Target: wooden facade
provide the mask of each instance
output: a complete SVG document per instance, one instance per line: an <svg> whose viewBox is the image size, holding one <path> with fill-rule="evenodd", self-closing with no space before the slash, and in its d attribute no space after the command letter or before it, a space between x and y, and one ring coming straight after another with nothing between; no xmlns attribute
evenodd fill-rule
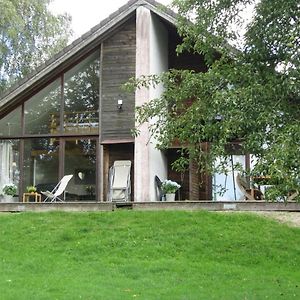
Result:
<svg viewBox="0 0 300 300"><path fill-rule="evenodd" d="M178 150L180 149L180 145L174 145L174 149L169 149L168 154L168 176L182 185L180 192L181 193L176 196L182 200L190 199L188 200L211 200L212 196L212 183L211 176L203 173L199 173L196 162L190 162L189 170L183 173L179 173L174 171L171 166L174 161L179 157ZM179 55L176 52L176 46L182 42L175 28L168 26L169 40L169 68L178 69L183 69L192 70L196 72L206 72L208 68L202 55L184 52ZM193 100L187 100L187 105L190 106ZM208 151L208 145L204 143L203 147Z"/></svg>
<svg viewBox="0 0 300 300"><path fill-rule="evenodd" d="M134 127L134 116L135 100L134 93L127 93L122 89L122 85L126 83L131 77L135 77L135 63L136 41L135 18L132 18L113 35L103 42L101 60L101 87L100 91L101 107L101 141L113 140L132 139L131 131ZM117 109L117 102L120 98L123 102L122 109Z"/></svg>
<svg viewBox="0 0 300 300"><path fill-rule="evenodd" d="M177 192L176 199L179 200L185 200L190 199L189 190L190 174L189 176L190 171L188 170L184 172L177 172L172 168L172 164L180 157L179 151L180 153L180 149L176 148L172 149L168 149L167 153L168 169L168 178L171 180L176 182L180 184L181 186L180 190Z"/></svg>

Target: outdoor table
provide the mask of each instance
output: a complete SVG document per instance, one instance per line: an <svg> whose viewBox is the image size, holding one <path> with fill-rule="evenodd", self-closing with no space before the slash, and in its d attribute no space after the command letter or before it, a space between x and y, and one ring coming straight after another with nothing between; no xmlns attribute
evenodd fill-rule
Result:
<svg viewBox="0 0 300 300"><path fill-rule="evenodd" d="M29 202L30 198L30 197L34 197L35 202L41 202L41 194L40 194L36 192L34 193L23 193L23 202Z"/></svg>

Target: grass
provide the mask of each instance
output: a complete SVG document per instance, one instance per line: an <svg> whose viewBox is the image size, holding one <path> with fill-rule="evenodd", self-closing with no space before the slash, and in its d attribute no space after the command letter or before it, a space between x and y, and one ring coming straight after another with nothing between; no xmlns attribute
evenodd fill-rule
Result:
<svg viewBox="0 0 300 300"><path fill-rule="evenodd" d="M0 214L0 299L7 299L240 299L300 299L300 229L289 227L261 217L245 214L229 214L202 212L147 212L121 211L120 212L90 213L38 213Z"/></svg>

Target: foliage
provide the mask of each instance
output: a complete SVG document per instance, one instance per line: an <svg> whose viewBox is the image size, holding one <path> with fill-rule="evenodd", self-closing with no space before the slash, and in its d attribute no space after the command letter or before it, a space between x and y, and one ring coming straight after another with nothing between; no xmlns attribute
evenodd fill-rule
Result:
<svg viewBox="0 0 300 300"><path fill-rule="evenodd" d="M234 0L230 1L190 0L173 0L173 6L179 11L178 29L183 41L177 48L178 55L185 51L196 53L202 57L208 67L207 72L197 73L191 70L171 70L159 76L142 77L131 85L137 88L147 88L160 82L164 84L165 90L160 98L152 100L138 109L137 122L141 124L155 118L156 122L148 122L151 132L157 140L159 148L167 148L175 141L182 145L189 158L195 160L199 166L199 171L213 172L217 171L214 163L220 156L225 160L217 167L221 172L230 153L251 153L256 155L257 162L252 175L266 174L279 184L278 195L283 196L287 191L300 190L300 162L299 158L300 148L300 50L300 5L298 0L290 0L283 2L279 0ZM239 33L242 26L242 16L244 11L250 4L252 9L252 18L245 27L245 33L242 38ZM182 157L180 164L175 164L178 170L187 164Z"/></svg>
<svg viewBox="0 0 300 300"><path fill-rule="evenodd" d="M150 212L118 211L120 212L64 213L36 213L0 214L0 245L0 287L2 299L175 299L296 299L300 297L299 283L300 277L300 256L294 254L300 251L300 237L298 228L291 228L260 217L241 213L227 214L208 212L159 211Z"/></svg>
<svg viewBox="0 0 300 300"><path fill-rule="evenodd" d="M71 32L69 26L71 18L67 15L61 15L55 16L49 11L48 6L51 0L0 0L1 13L0 26L0 93L9 85L27 74L47 59L63 48L66 44Z"/></svg>
<svg viewBox="0 0 300 300"><path fill-rule="evenodd" d="M27 186L26 189L28 193L35 193L36 191L37 190L35 186Z"/></svg>
<svg viewBox="0 0 300 300"><path fill-rule="evenodd" d="M170 180L164 180L162 183L162 184L161 188L163 193L165 194L174 193L181 187L177 182Z"/></svg>
<svg viewBox="0 0 300 300"><path fill-rule="evenodd" d="M95 195L95 186L89 185L90 186L86 186L85 189L88 194L92 196Z"/></svg>
<svg viewBox="0 0 300 300"><path fill-rule="evenodd" d="M3 193L6 195L15 196L17 192L17 188L16 185L12 184L5 184L2 189Z"/></svg>

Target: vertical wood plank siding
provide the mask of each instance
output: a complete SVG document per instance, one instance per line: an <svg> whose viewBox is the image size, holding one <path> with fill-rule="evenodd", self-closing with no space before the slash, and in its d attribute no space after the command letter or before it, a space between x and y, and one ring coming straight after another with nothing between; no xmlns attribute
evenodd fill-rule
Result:
<svg viewBox="0 0 300 300"><path fill-rule="evenodd" d="M197 200L201 199L199 197L199 175L196 162L195 161L191 161L190 164L190 168L189 177L190 175L189 182L190 185L189 190L189 199L192 200Z"/></svg>
<svg viewBox="0 0 300 300"><path fill-rule="evenodd" d="M208 69L205 63L204 56L196 53L183 52L179 56L176 52L177 45L182 43L182 40L174 28L169 30L169 68L180 69L194 70L196 72L207 72ZM195 162L190 162L189 173L184 177L183 188L181 189L183 196L190 200L211 200L212 196L212 181L211 176L204 173L198 173L197 166ZM209 151L208 143L204 143L203 146L205 151ZM192 101L187 99L186 103L188 106L192 104ZM168 171L174 177L174 171ZM177 174L177 180L179 178Z"/></svg>
<svg viewBox="0 0 300 300"><path fill-rule="evenodd" d="M212 200L212 176L207 173L203 172L202 171L199 175L199 185L200 183L199 192L199 199L202 200ZM202 150L208 152L210 147L208 142L205 142L201 144Z"/></svg>
<svg viewBox="0 0 300 300"><path fill-rule="evenodd" d="M168 149L167 153L168 161L168 179L169 179L176 182L180 184L181 186L180 190L176 193L176 200L190 200L190 190L189 192L190 186L190 177L189 175L190 171L188 170L183 173L173 170L172 165L180 156L178 149Z"/></svg>
<svg viewBox="0 0 300 300"><path fill-rule="evenodd" d="M135 18L130 20L112 36L103 42L103 54L101 100L102 98L101 109L101 140L114 139L121 139L132 138L131 131L134 127L135 120L134 115L135 100L134 93L130 93L124 92L121 88L122 85L128 81L128 79L135 76L135 67L136 35ZM118 98L123 100L123 105L122 110L118 110L117 105Z"/></svg>

